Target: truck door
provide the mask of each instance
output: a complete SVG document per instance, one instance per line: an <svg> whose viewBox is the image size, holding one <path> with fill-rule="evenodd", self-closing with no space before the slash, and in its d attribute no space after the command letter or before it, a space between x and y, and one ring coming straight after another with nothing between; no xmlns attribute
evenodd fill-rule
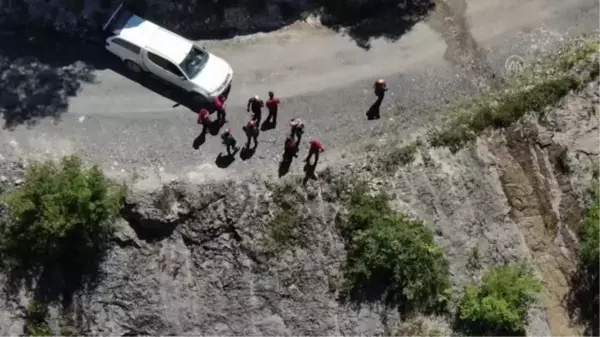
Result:
<svg viewBox="0 0 600 337"><path fill-rule="evenodd" d="M188 82L187 78L178 66L164 58L156 54L146 50L146 62L150 72L162 79L185 90L188 90L187 86Z"/></svg>

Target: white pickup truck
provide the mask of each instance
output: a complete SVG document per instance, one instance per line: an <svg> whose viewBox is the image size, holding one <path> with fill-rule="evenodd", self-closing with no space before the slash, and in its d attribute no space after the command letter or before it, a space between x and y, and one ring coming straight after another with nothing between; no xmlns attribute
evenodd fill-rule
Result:
<svg viewBox="0 0 600 337"><path fill-rule="evenodd" d="M211 100L228 90L232 80L233 71L230 65L220 57L215 56L193 42L163 28L128 11L120 4L103 26L103 30L108 36L105 41L106 49L120 58L129 70L137 73L148 72L163 80L172 84L194 95L196 99Z"/></svg>

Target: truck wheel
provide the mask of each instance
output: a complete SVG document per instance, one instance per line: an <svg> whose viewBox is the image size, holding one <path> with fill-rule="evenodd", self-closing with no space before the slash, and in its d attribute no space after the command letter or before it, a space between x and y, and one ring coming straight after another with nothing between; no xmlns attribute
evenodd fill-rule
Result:
<svg viewBox="0 0 600 337"><path fill-rule="evenodd" d="M139 65L132 61L128 60L126 60L125 63L126 68L136 74L138 74L142 72L142 68Z"/></svg>

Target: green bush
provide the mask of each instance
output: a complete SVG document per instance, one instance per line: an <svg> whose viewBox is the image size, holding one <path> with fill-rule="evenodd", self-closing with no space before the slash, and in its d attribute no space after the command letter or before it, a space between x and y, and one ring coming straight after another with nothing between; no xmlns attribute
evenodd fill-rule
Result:
<svg viewBox="0 0 600 337"><path fill-rule="evenodd" d="M343 295L358 301L375 301L382 300L397 307L400 312L427 312L444 309L449 296L450 286L448 275L448 264L440 248L435 244L433 234L422 222L409 219L405 215L393 212L389 206L385 195L369 196L359 189L355 192L350 201L350 208L344 232L348 242L348 259L344 273Z"/></svg>
<svg viewBox="0 0 600 337"><path fill-rule="evenodd" d="M46 321L46 318L48 314L48 309L47 305L34 300L29 304L29 307L27 308L26 321L24 332L29 336L49 336L53 335L52 331Z"/></svg>
<svg viewBox="0 0 600 337"><path fill-rule="evenodd" d="M600 209L599 188L598 182L594 182L593 198L587 212L582 231L580 234L581 244L581 258L583 263L587 266L597 275L600 262L600 217L599 213Z"/></svg>
<svg viewBox="0 0 600 337"><path fill-rule="evenodd" d="M5 267L16 268L34 275L39 272L41 267L60 266L67 268L83 267L92 264L93 259L99 255L113 232L113 221L121 209L124 196L124 187L116 185L107 179L97 166L86 169L77 157L64 157L59 164L51 161L31 165L28 169L25 184L12 191L5 197L9 218L0 228L0 254Z"/></svg>
<svg viewBox="0 0 600 337"><path fill-rule="evenodd" d="M594 67L591 76L595 76L598 71L598 63L589 57L598 53L598 38L587 38L583 37L560 49L555 53L529 67L525 72L512 79L509 87L489 93L477 99L460 104L453 108L454 115L449 123L440 130L436 130L430 134L430 144L435 147L448 147L452 152L456 152L466 144L473 140L487 128L505 128L516 122L528 112L537 112L542 116L544 108L557 103L573 89L577 88L582 83L577 71L572 71L583 62L591 62Z"/></svg>
<svg viewBox="0 0 600 337"><path fill-rule="evenodd" d="M527 323L528 311L536 296L541 290L541 284L527 268L506 266L493 269L487 273L482 282L477 285L473 284L468 286L459 307L459 329L470 335L523 335Z"/></svg>

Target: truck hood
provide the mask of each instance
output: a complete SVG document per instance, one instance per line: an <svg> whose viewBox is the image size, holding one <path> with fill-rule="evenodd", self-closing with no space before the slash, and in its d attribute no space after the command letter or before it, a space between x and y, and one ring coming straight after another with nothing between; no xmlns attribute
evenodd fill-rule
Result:
<svg viewBox="0 0 600 337"><path fill-rule="evenodd" d="M204 68L191 81L209 93L212 93L220 87L225 81L229 73L231 72L231 68L227 62L220 58L214 55L210 54L208 60Z"/></svg>

